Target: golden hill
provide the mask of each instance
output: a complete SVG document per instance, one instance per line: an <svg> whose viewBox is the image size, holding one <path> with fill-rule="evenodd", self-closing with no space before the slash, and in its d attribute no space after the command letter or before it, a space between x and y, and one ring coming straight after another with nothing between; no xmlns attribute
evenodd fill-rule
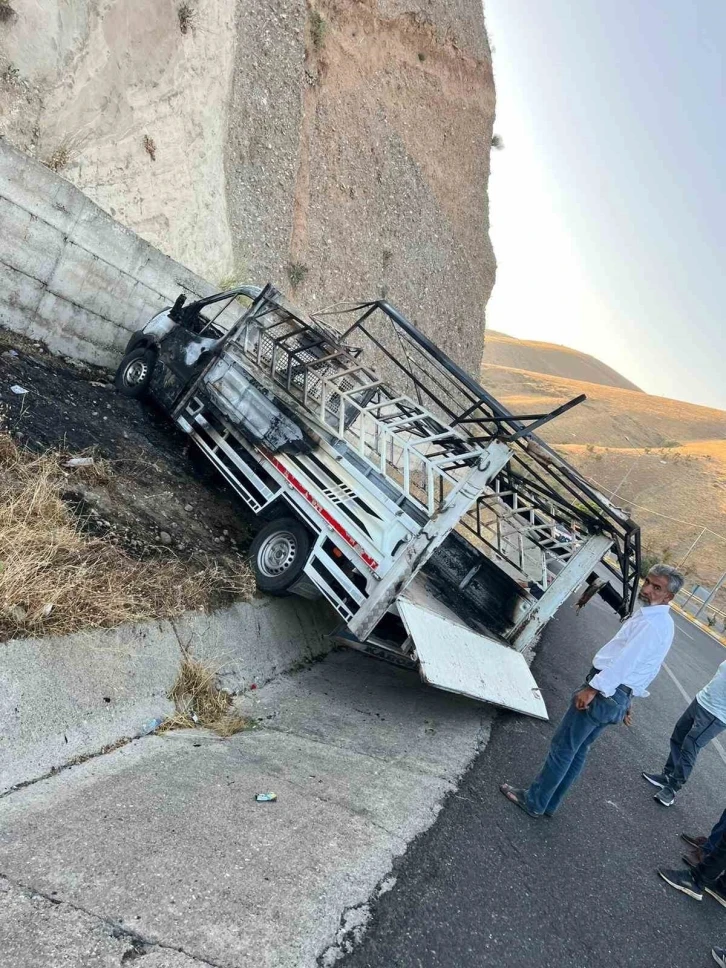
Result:
<svg viewBox="0 0 726 968"><path fill-rule="evenodd" d="M488 336L482 375L483 384L515 414L546 412L584 392L588 400L543 428L541 436L553 445L605 494L614 495L617 504L632 509L632 516L642 527L644 549L677 564L687 555L685 566L693 577L709 584L726 569L726 411L655 397L635 389L579 379L571 374L583 373L582 354L571 352L572 370L567 372L567 350L544 343L533 344L507 337L507 351L514 361L518 344L522 344L521 362L532 363L532 345L536 346L539 360L556 372L533 372L524 366L491 364L491 332Z"/></svg>
<svg viewBox="0 0 726 968"><path fill-rule="evenodd" d="M726 435L726 413L720 410L649 395L642 392L623 389L506 367L489 365L485 362L481 372L484 385L516 413L545 412L584 392L588 400L553 422L544 436L554 443L590 443L613 447L659 447L673 442L682 443L698 440L722 440Z"/></svg>
<svg viewBox="0 0 726 968"><path fill-rule="evenodd" d="M492 330L486 330L484 359L487 364L524 369L529 371L642 392L636 385L596 358L571 348L551 343L518 339Z"/></svg>

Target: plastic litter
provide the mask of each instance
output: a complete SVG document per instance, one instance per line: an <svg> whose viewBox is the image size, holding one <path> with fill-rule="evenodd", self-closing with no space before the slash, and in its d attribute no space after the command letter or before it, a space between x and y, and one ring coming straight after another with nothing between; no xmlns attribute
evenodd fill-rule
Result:
<svg viewBox="0 0 726 968"><path fill-rule="evenodd" d="M70 468L85 466L90 466L94 464L94 457L74 457L65 462L63 466Z"/></svg>
<svg viewBox="0 0 726 968"><path fill-rule="evenodd" d="M14 394L19 395L23 395L29 392L28 390L18 385L13 385L10 389Z"/></svg>
<svg viewBox="0 0 726 968"><path fill-rule="evenodd" d="M266 793L258 793L255 797L255 802L273 802L277 800L277 794L273 792Z"/></svg>
<svg viewBox="0 0 726 968"><path fill-rule="evenodd" d="M142 726L141 735L148 735L155 732L159 728L163 722L163 718L158 717L149 721Z"/></svg>
<svg viewBox="0 0 726 968"><path fill-rule="evenodd" d="M3 357L12 358L17 358L19 354L16 350L10 349L5 351L1 354Z"/></svg>

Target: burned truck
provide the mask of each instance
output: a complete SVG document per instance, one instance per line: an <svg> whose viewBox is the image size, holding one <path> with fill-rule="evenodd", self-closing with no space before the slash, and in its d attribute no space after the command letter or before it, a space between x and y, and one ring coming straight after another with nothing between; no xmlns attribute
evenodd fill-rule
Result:
<svg viewBox="0 0 726 968"><path fill-rule="evenodd" d="M546 414L513 415L396 309L384 300L350 304L307 315L271 286L242 286L191 302L183 295L132 336L116 375L116 388L128 396L153 398L263 522L249 552L259 588L269 594L325 598L341 618L334 638L351 648L417 671L432 686L547 719L547 710L524 656L545 624L578 586L586 585L585 598L598 592L623 619L633 612L637 594L640 551L639 528L535 434L541 426L585 400L583 395Z"/></svg>

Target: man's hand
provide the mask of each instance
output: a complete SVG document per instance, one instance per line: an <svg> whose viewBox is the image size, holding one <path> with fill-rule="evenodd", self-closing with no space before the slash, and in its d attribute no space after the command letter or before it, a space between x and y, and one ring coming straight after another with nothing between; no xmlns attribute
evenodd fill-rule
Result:
<svg viewBox="0 0 726 968"><path fill-rule="evenodd" d="M623 720L624 725L628 726L628 727L632 726L633 722L632 708L629 708Z"/></svg>
<svg viewBox="0 0 726 968"><path fill-rule="evenodd" d="M597 690L591 687L587 686L575 693L574 700L576 709L583 711L588 707L597 694Z"/></svg>

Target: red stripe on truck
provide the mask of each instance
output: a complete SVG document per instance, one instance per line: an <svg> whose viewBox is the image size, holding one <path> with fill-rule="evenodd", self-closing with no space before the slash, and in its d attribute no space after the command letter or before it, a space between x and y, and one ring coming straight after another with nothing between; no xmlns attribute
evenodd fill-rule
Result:
<svg viewBox="0 0 726 968"><path fill-rule="evenodd" d="M272 454L265 452L266 457L285 478L312 506L316 511L346 542L352 548L359 554L364 562L373 570L379 568L379 563L366 552L361 546L343 527L314 497L296 477L291 473L289 469Z"/></svg>

